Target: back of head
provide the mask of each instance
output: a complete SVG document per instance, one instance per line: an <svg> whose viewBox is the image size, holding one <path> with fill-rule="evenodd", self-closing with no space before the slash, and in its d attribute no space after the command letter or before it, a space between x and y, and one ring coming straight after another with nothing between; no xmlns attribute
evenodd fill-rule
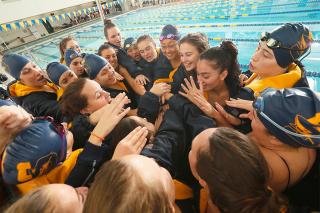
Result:
<svg viewBox="0 0 320 213"><path fill-rule="evenodd" d="M310 49L312 40L313 42L312 34L308 28L304 25L300 23L287 23L275 29L270 33L265 33L266 39L272 39L276 42L272 42L275 46L273 48L270 41L270 45L267 44L273 51L277 62L280 67L285 68L289 66L293 62L304 56L304 57L309 53L307 53Z"/></svg>
<svg viewBox="0 0 320 213"><path fill-rule="evenodd" d="M5 151L2 164L4 181L9 184L16 184L25 182L47 173L59 164L57 163L64 161L66 157L67 145L66 138L63 132L62 126L58 126L51 121L44 119L39 119L34 121L17 135L7 147Z"/></svg>
<svg viewBox="0 0 320 213"><path fill-rule="evenodd" d="M282 206L282 202L276 194L267 187L269 175L267 163L259 149L255 144L250 141L248 137L237 131L229 128L217 128L209 138L209 148L198 151L197 164L197 171L199 175L207 184L209 189L212 202L223 212L261 212L265 213L270 212L279 212Z"/></svg>
<svg viewBox="0 0 320 213"><path fill-rule="evenodd" d="M200 54L206 50L209 49L210 46L209 45L208 39L206 35L202 33L188 33L187 35L182 38L179 42L179 46L180 45L184 43L187 43L192 45L192 46L196 47L198 51Z"/></svg>
<svg viewBox="0 0 320 213"><path fill-rule="evenodd" d="M96 176L95 180L90 189L84 207L84 213L113 212L115 213L126 212L163 213L171 213L172 210L169 204L168 196L166 196L166 193L161 185L151 186L145 183L137 171L132 167L120 160L113 160L104 164Z"/></svg>
<svg viewBox="0 0 320 213"><path fill-rule="evenodd" d="M82 90L83 89L85 84L88 79L84 78L80 78L69 85L68 86L64 92L59 102L60 107L63 114L63 115L67 117L68 121L71 121L76 115L80 114L80 110L85 108L88 105L86 97L81 94Z"/></svg>
<svg viewBox="0 0 320 213"><path fill-rule="evenodd" d="M223 41L220 45L220 46L213 47L207 50L200 55L200 60L206 60L212 63L212 68L217 69L221 72L222 72L227 69L228 73L228 74L226 78L225 77L225 82L228 88L231 97L232 96L234 95L238 92L240 83L239 78L240 73L240 68L237 57L238 55L238 51L236 46L230 41Z"/></svg>
<svg viewBox="0 0 320 213"><path fill-rule="evenodd" d="M116 26L112 21L111 19L105 19L104 22L104 34L106 39L108 40L108 30L114 27L116 27Z"/></svg>
<svg viewBox="0 0 320 213"><path fill-rule="evenodd" d="M256 100L253 105L257 112L258 117L271 134L278 138L282 142L291 146L296 147L303 146L313 148L318 148L320 145L320 118L319 114L320 110L320 96L309 88L293 88L278 90L271 88L269 88L264 90Z"/></svg>
<svg viewBox="0 0 320 213"><path fill-rule="evenodd" d="M5 212L6 213L53 213L55 208L55 204L54 202L46 191L46 186L42 186L44 187L39 187L31 191L27 194L25 195L9 207Z"/></svg>

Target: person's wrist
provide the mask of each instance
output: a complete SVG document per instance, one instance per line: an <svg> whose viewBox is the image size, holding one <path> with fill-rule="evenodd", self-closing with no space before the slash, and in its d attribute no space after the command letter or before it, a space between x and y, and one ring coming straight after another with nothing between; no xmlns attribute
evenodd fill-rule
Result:
<svg viewBox="0 0 320 213"><path fill-rule="evenodd" d="M101 136L94 132L91 132L89 139L89 143L90 142L95 145L100 146L101 146L101 145L105 138Z"/></svg>

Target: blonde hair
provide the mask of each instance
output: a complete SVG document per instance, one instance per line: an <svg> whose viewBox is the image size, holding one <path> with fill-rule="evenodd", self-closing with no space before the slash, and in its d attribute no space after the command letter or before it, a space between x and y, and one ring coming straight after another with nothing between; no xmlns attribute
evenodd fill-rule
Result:
<svg viewBox="0 0 320 213"><path fill-rule="evenodd" d="M43 186L31 191L11 205L5 212L6 213L50 213L54 212L55 206L56 204L50 196L46 190L48 186Z"/></svg>
<svg viewBox="0 0 320 213"><path fill-rule="evenodd" d="M156 184L152 185L146 183L141 177L136 170L119 160L113 160L104 164L96 176L95 180L91 187L87 197L83 212L86 213L111 212L115 213L122 212L133 212L156 213L172 213L172 210L169 197L164 188L161 184L159 185ZM131 196L133 194L136 196Z"/></svg>

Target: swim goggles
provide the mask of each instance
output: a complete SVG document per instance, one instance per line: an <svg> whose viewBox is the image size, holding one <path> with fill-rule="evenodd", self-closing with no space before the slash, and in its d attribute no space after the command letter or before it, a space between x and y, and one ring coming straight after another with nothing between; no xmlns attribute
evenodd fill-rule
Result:
<svg viewBox="0 0 320 213"><path fill-rule="evenodd" d="M161 41L165 40L163 39L168 39L177 40L178 38L179 37L173 34L168 34L166 35L161 35L159 39Z"/></svg>
<svg viewBox="0 0 320 213"><path fill-rule="evenodd" d="M264 41L268 42L266 43L269 48L273 49L277 48L286 49L292 51L305 51L305 49L289 48L282 45L281 42L273 38L270 38L270 33L266 32L263 32L261 35L260 41Z"/></svg>

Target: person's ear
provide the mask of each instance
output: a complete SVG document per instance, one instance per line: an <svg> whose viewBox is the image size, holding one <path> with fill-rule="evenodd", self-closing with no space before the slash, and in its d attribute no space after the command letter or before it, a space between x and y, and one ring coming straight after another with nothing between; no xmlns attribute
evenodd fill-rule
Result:
<svg viewBox="0 0 320 213"><path fill-rule="evenodd" d="M80 114L86 115L84 114L90 114L90 112L87 107L85 108L80 110Z"/></svg>
<svg viewBox="0 0 320 213"><path fill-rule="evenodd" d="M220 80L224 81L228 74L228 72L229 71L225 70L224 71L220 73Z"/></svg>
<svg viewBox="0 0 320 213"><path fill-rule="evenodd" d="M271 144L278 146L283 144L279 139L274 136L275 135L270 134L269 136L269 140Z"/></svg>

